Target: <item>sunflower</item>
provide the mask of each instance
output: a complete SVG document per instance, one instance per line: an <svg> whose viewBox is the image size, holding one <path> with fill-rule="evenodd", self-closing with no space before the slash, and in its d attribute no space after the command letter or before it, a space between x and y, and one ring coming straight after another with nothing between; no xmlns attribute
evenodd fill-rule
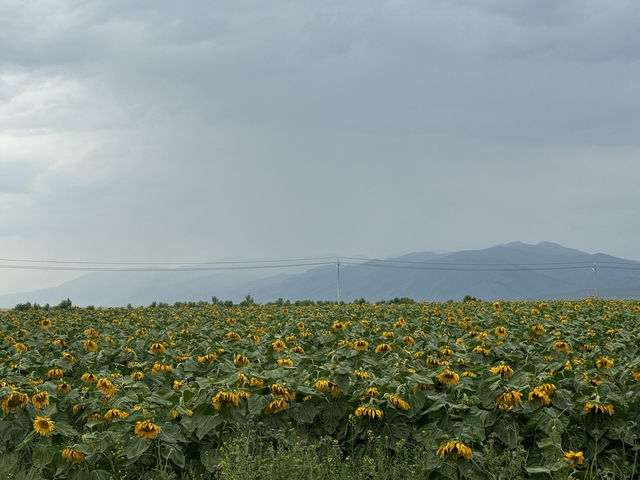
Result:
<svg viewBox="0 0 640 480"><path fill-rule="evenodd" d="M263 411L266 414L278 413L284 410L288 407L287 401L281 398L277 398L272 400Z"/></svg>
<svg viewBox="0 0 640 480"><path fill-rule="evenodd" d="M50 320L48 318L44 318L40 323L41 328L46 329L50 328L52 324Z"/></svg>
<svg viewBox="0 0 640 480"><path fill-rule="evenodd" d="M560 352L566 352L569 350L570 346L567 342L562 341L558 341L553 344L552 348L557 351Z"/></svg>
<svg viewBox="0 0 640 480"><path fill-rule="evenodd" d="M137 381L142 380L144 377L144 373L141 371L135 371L130 374L130 378Z"/></svg>
<svg viewBox="0 0 640 480"><path fill-rule="evenodd" d="M595 363L598 368L607 369L611 368L614 364L614 360L610 359L606 357L602 357L598 359L597 359Z"/></svg>
<svg viewBox="0 0 640 480"><path fill-rule="evenodd" d="M353 348L357 351L361 351L367 349L369 345L367 341L363 339L358 339L360 340L356 340L353 344Z"/></svg>
<svg viewBox="0 0 640 480"><path fill-rule="evenodd" d="M391 351L392 349L391 345L387 343L383 343L376 346L375 353L381 353Z"/></svg>
<svg viewBox="0 0 640 480"><path fill-rule="evenodd" d="M332 395L338 395L340 391L340 387L335 383L329 380L322 379L315 382L315 388L319 391L328 391Z"/></svg>
<svg viewBox="0 0 640 480"><path fill-rule="evenodd" d="M97 350L98 349L98 345L95 341L88 339L83 342L84 348L88 351L93 352Z"/></svg>
<svg viewBox="0 0 640 480"><path fill-rule="evenodd" d="M279 384L272 384L270 387L270 392L273 397L278 398L283 398L289 400L295 399L295 393L291 392L285 387Z"/></svg>
<svg viewBox="0 0 640 480"><path fill-rule="evenodd" d="M379 390L375 387L369 387L371 388L367 388L361 398L364 399L371 398L379 395Z"/></svg>
<svg viewBox="0 0 640 480"><path fill-rule="evenodd" d="M305 353L304 348L301 346L298 345L293 347L290 350L291 353L301 354L304 355Z"/></svg>
<svg viewBox="0 0 640 480"><path fill-rule="evenodd" d="M359 406L355 411L356 417L365 418L369 418L373 420L380 419L380 420L384 418L384 412L380 409L364 406Z"/></svg>
<svg viewBox="0 0 640 480"><path fill-rule="evenodd" d="M42 436L46 436L51 434L54 429L54 422L50 418L37 416L33 422L33 428Z"/></svg>
<svg viewBox="0 0 640 480"><path fill-rule="evenodd" d="M499 410L504 411L508 411L512 410L514 406L521 403L521 393L511 390L513 391L501 393L496 399L496 403Z"/></svg>
<svg viewBox="0 0 640 480"><path fill-rule="evenodd" d="M160 432L160 427L148 420L138 421L134 428L134 433L140 437L152 439L156 437Z"/></svg>
<svg viewBox="0 0 640 480"><path fill-rule="evenodd" d="M445 444L439 446L436 452L436 454L443 458L449 453L453 454L454 458L463 457L461 458L470 459L473 457L473 453L471 449L463 443L454 441L450 441Z"/></svg>
<svg viewBox="0 0 640 480"><path fill-rule="evenodd" d="M272 344L273 349L277 351L281 351L285 349L286 348L286 344L280 339L276 339Z"/></svg>
<svg viewBox="0 0 640 480"><path fill-rule="evenodd" d="M117 409L114 408L109 410L105 413L104 418L105 420L110 421L116 419L122 419L127 418L129 414L127 412Z"/></svg>
<svg viewBox="0 0 640 480"><path fill-rule="evenodd" d="M56 389L57 393L61 394L65 394L70 392L71 390L71 386L70 384L66 382L62 382L56 386Z"/></svg>
<svg viewBox="0 0 640 480"><path fill-rule="evenodd" d="M98 382L98 378L95 374L87 372L82 375L80 379L84 382L87 383L94 383Z"/></svg>
<svg viewBox="0 0 640 480"><path fill-rule="evenodd" d="M359 370L355 370L354 373L355 377L358 379L368 379L370 378L370 374L368 372Z"/></svg>
<svg viewBox="0 0 640 480"><path fill-rule="evenodd" d="M241 339L240 335L237 333L233 331L231 331L227 333L227 337L229 340L236 341L240 341Z"/></svg>
<svg viewBox="0 0 640 480"><path fill-rule="evenodd" d="M410 406L408 402L407 402L403 399L402 398L392 394L385 394L385 396L390 402L392 404L397 408L401 410L406 411L410 409Z"/></svg>
<svg viewBox="0 0 640 480"><path fill-rule="evenodd" d="M239 400L238 395L230 392L218 391L218 393L213 397L212 402L216 410L220 410L223 406L238 407Z"/></svg>
<svg viewBox="0 0 640 480"><path fill-rule="evenodd" d="M61 453L62 458L63 458L70 462L81 463L84 459L84 454L80 452L76 451L72 449L63 449Z"/></svg>
<svg viewBox="0 0 640 480"><path fill-rule="evenodd" d="M2 410L6 413L11 413L15 412L19 408L24 407L29 401L29 397L26 393L14 392L4 398L1 405Z"/></svg>
<svg viewBox="0 0 640 480"><path fill-rule="evenodd" d="M535 388L530 392L528 396L528 400L531 401L537 400L543 405L549 405L551 400L547 392L539 388Z"/></svg>
<svg viewBox="0 0 640 480"><path fill-rule="evenodd" d="M150 352L156 354L164 354L165 352L165 348L163 344L161 343L152 343L150 347Z"/></svg>
<svg viewBox="0 0 640 480"><path fill-rule="evenodd" d="M48 379L61 379L64 375L63 370L59 368L49 369L46 375Z"/></svg>
<svg viewBox="0 0 640 480"><path fill-rule="evenodd" d="M510 366L506 365L497 365L499 366L492 367L490 368L490 372L495 375L495 374L499 374L504 377L508 378L512 376L514 373L513 369Z"/></svg>
<svg viewBox="0 0 640 480"><path fill-rule="evenodd" d="M508 332L506 328L502 326L499 326L495 328L494 332L498 337L503 338L507 336L508 334Z"/></svg>
<svg viewBox="0 0 640 480"><path fill-rule="evenodd" d="M438 379L440 383L444 384L445 386L456 385L459 381L459 375L455 372L449 369L445 369L438 375Z"/></svg>
<svg viewBox="0 0 640 480"><path fill-rule="evenodd" d="M40 392L38 392L31 397L31 401L34 406L34 407L39 409L48 406L50 402L50 400L48 392L44 391Z"/></svg>
<svg viewBox="0 0 640 480"><path fill-rule="evenodd" d="M293 365L293 361L289 358L283 358L277 360L277 364L280 366L287 367L292 367Z"/></svg>
<svg viewBox="0 0 640 480"><path fill-rule="evenodd" d="M108 379L106 378L103 378L99 379L96 385L97 387L102 393L108 397L113 396L115 393L116 389L115 385Z"/></svg>
<svg viewBox="0 0 640 480"><path fill-rule="evenodd" d="M234 364L237 366L243 367L249 365L250 362L247 356L241 354L237 354L234 358Z"/></svg>
<svg viewBox="0 0 640 480"><path fill-rule="evenodd" d="M583 463L584 459L583 451L575 452L571 450L567 452L566 452L564 456L564 460L568 462L572 462L570 466L569 467L573 469L574 468Z"/></svg>
<svg viewBox="0 0 640 480"><path fill-rule="evenodd" d="M603 404L592 402L586 402L583 408L584 412L591 412L595 414L601 413L606 414L612 416L614 412L614 408L612 404Z"/></svg>

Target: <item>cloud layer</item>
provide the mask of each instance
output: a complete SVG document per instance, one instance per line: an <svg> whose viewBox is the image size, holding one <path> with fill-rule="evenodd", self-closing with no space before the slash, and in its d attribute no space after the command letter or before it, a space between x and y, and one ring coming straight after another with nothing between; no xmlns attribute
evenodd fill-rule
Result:
<svg viewBox="0 0 640 480"><path fill-rule="evenodd" d="M3 257L114 260L204 260L236 256L269 257L359 253L379 256L416 250L478 248L505 242L550 240L583 249L639 259L636 180L640 170L640 44L635 40L640 16L638 2L522 0L399 2L330 1L312 5L305 2L190 2L187 6L168 1L68 1L0 1L0 248ZM41 286L64 276L23 273L6 275L0 283L3 292Z"/></svg>

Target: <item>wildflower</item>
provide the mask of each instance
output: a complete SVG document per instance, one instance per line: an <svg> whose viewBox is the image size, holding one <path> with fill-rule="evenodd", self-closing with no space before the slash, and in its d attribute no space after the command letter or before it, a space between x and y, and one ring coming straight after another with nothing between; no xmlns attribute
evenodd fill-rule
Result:
<svg viewBox="0 0 640 480"><path fill-rule="evenodd" d="M574 468L583 463L584 459L584 456L582 451L576 452L569 450L571 451L566 452L564 456L564 460L568 462L572 462L570 466L569 467L573 469Z"/></svg>
<svg viewBox="0 0 640 480"><path fill-rule="evenodd" d="M436 454L443 458L448 454L452 453L455 458L461 457L466 459L470 459L473 457L473 453L471 449L467 446L460 442L450 441L445 444L439 446L436 452Z"/></svg>
<svg viewBox="0 0 640 480"><path fill-rule="evenodd" d="M383 411L379 409L365 406L359 406L355 411L355 416L362 418L369 418L373 420L379 419L383 419L384 415Z"/></svg>
<svg viewBox="0 0 640 480"><path fill-rule="evenodd" d="M54 422L50 418L37 416L33 422L33 428L42 436L47 436L51 434L54 429Z"/></svg>
<svg viewBox="0 0 640 480"><path fill-rule="evenodd" d="M459 375L455 372L447 369L443 371L438 375L438 380L446 386L454 385L458 383L459 379Z"/></svg>
<svg viewBox="0 0 640 480"><path fill-rule="evenodd" d="M160 432L160 427L148 420L138 421L134 428L134 433L140 437L152 439L156 437Z"/></svg>

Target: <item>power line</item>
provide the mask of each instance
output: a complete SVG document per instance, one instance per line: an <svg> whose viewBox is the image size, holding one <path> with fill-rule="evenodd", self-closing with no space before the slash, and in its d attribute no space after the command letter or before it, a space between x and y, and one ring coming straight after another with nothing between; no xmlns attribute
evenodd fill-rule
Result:
<svg viewBox="0 0 640 480"><path fill-rule="evenodd" d="M342 265L357 265L367 267L420 270L447 271L481 272L494 271L500 272L533 271L564 270L585 269L593 268L591 265L551 266L526 267L512 266L501 264L504 266L493 268L489 267L471 268L471 265L467 266L462 266L454 264L430 265L392 265L376 263L359 263L342 261ZM617 267L600 265L599 269L640 270L640 264L634 268L630 267Z"/></svg>
<svg viewBox="0 0 640 480"><path fill-rule="evenodd" d="M357 260L366 262L392 263L414 265L435 265L458 266L531 266L564 265L582 265L593 266L593 260L557 262L522 263L475 263L453 262L442 262L429 260L421 261L398 260L392 259L365 258L353 257L339 257L348 260ZM597 264L626 265L635 265L640 266L640 262L624 262L598 261Z"/></svg>
<svg viewBox="0 0 640 480"><path fill-rule="evenodd" d="M27 263L71 264L90 265L219 265L252 264L275 263L290 262L309 261L333 259L336 257L309 257L305 258L295 258L268 260L227 261L191 262L127 262L105 261L85 261L63 260L47 260L25 259L18 259L0 258L0 262Z"/></svg>
<svg viewBox="0 0 640 480"><path fill-rule="evenodd" d="M203 271L218 271L241 270L267 269L296 267L307 266L334 265L336 262L308 262L302 263L267 265L216 266L195 267L155 267L151 268L143 267L139 268L133 267L102 267L68 266L46 265L0 265L0 269L33 270L62 271L81 271L104 272L108 271L121 272L180 272Z"/></svg>

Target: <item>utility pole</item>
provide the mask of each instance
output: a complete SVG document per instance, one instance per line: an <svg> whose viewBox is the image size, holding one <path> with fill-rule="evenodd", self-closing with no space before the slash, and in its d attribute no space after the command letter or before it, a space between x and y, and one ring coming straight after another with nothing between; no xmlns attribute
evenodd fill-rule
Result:
<svg viewBox="0 0 640 480"><path fill-rule="evenodd" d="M598 298L598 278L597 274L598 268L598 264L594 262L592 269L594 276L594 283L595 297Z"/></svg>
<svg viewBox="0 0 640 480"><path fill-rule="evenodd" d="M336 279L337 283L336 282L337 292L337 301L339 304L340 300L340 262L339 257L336 257L336 271L337 275Z"/></svg>

